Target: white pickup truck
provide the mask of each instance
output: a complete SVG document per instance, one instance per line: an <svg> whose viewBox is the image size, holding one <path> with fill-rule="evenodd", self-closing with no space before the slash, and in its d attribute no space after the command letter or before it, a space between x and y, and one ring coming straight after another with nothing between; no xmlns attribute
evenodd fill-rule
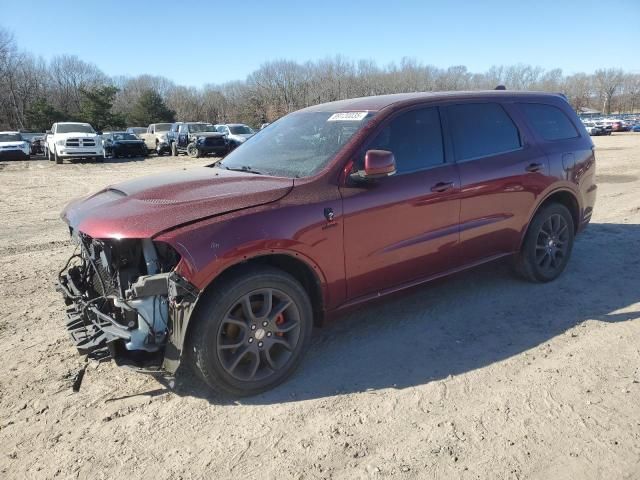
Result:
<svg viewBox="0 0 640 480"><path fill-rule="evenodd" d="M46 143L46 155L50 161L54 161L58 164L62 164L65 158L92 158L100 162L104 160L104 153L101 139L90 124L86 123L68 122L59 122L53 124L51 131L47 132Z"/></svg>

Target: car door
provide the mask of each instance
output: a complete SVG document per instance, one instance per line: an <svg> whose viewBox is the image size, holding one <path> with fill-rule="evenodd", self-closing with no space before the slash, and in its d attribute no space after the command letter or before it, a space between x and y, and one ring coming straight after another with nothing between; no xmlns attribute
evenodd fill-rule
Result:
<svg viewBox="0 0 640 480"><path fill-rule="evenodd" d="M548 185L548 161L545 155L532 139L523 122L515 123L518 113L513 105L494 102L475 103L471 102L446 106L445 113L452 147L461 182L460 209L460 253L458 260L463 266L517 250L532 207L538 196Z"/></svg>
<svg viewBox="0 0 640 480"><path fill-rule="evenodd" d="M179 126L178 135L178 147L185 150L188 144L188 126L185 124L183 124Z"/></svg>
<svg viewBox="0 0 640 480"><path fill-rule="evenodd" d="M434 275L447 270L458 245L459 197L459 180L455 165L446 162L439 111L437 107L421 107L397 114L380 127L374 137L365 147L356 160L356 169L361 168L366 150L379 149L392 151L396 159L397 171L396 175L365 183L348 183L342 187L344 226L344 250L347 281L347 297L351 299L379 292Z"/></svg>

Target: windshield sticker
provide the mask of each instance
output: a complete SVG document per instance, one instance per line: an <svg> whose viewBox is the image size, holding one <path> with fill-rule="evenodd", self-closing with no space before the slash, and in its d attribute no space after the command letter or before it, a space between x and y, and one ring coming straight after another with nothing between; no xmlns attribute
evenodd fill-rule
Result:
<svg viewBox="0 0 640 480"><path fill-rule="evenodd" d="M368 112L342 112L338 113L335 113L328 118L327 122L338 121L361 121L367 116Z"/></svg>

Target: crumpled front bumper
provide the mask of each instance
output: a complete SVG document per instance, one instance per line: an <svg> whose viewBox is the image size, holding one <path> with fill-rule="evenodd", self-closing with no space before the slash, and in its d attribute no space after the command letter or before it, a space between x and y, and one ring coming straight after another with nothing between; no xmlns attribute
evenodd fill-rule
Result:
<svg viewBox="0 0 640 480"><path fill-rule="evenodd" d="M156 351L128 350L125 346L135 332L116 322L111 316L100 311L96 301L87 299L74 280L74 273L70 269L60 275L57 290L61 292L67 307L67 319L65 325L73 343L81 355L89 355L100 359L111 358L119 365L132 367L139 371L154 372L161 370L174 374L180 365L188 323L200 293L195 287L174 272L167 276L167 286L168 314L167 330L163 336L163 342Z"/></svg>

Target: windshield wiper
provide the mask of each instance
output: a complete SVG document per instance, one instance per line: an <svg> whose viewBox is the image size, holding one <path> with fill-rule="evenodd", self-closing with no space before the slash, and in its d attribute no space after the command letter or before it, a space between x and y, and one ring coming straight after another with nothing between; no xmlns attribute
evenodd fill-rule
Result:
<svg viewBox="0 0 640 480"><path fill-rule="evenodd" d="M232 167L227 166L223 164L221 162L217 165L228 170L233 171L237 171L255 174L259 175L263 175L263 173L254 169L250 166Z"/></svg>

